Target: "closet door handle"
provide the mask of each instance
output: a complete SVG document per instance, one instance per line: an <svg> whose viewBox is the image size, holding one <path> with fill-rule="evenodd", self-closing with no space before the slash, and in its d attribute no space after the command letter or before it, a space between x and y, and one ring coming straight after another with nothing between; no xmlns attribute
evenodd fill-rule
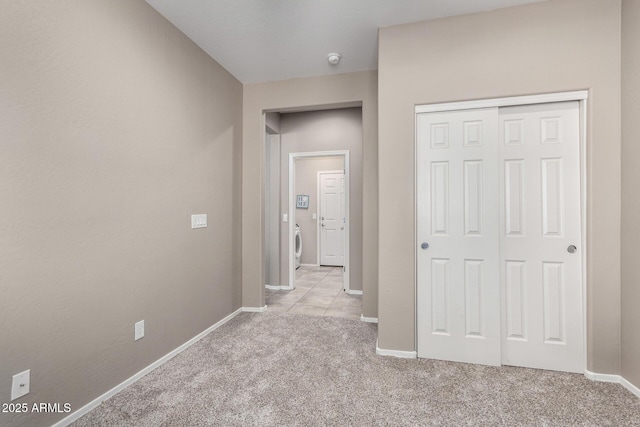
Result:
<svg viewBox="0 0 640 427"><path fill-rule="evenodd" d="M423 242L421 245L421 247L424 251L425 250L429 248L429 244L427 242Z"/></svg>
<svg viewBox="0 0 640 427"><path fill-rule="evenodd" d="M569 247L568 245L567 251L572 254L576 252L577 251L577 247L574 245L570 245Z"/></svg>

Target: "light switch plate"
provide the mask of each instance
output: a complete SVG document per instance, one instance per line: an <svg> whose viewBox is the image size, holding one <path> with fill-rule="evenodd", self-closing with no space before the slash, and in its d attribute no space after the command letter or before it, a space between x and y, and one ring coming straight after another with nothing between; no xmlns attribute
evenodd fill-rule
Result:
<svg viewBox="0 0 640 427"><path fill-rule="evenodd" d="M206 228L207 226L207 214L193 214L195 215L191 215L191 227L192 229L201 228Z"/></svg>
<svg viewBox="0 0 640 427"><path fill-rule="evenodd" d="M288 214L283 214L283 222L288 222Z"/></svg>
<svg viewBox="0 0 640 427"><path fill-rule="evenodd" d="M11 391L11 399L12 401L21 397L29 393L30 389L30 370L27 370L13 376L12 386Z"/></svg>
<svg viewBox="0 0 640 427"><path fill-rule="evenodd" d="M136 341L144 337L144 319L140 321L135 323L134 330L134 340Z"/></svg>
<svg viewBox="0 0 640 427"><path fill-rule="evenodd" d="M317 219L317 214L315 213L312 214L312 219L315 220Z"/></svg>

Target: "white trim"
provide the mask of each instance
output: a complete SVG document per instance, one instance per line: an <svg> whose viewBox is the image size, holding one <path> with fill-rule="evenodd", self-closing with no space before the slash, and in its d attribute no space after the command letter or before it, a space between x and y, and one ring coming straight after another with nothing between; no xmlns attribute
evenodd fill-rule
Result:
<svg viewBox="0 0 640 427"><path fill-rule="evenodd" d="M269 285L265 285L266 290L267 289L274 290L290 290L292 289L287 286L283 286Z"/></svg>
<svg viewBox="0 0 640 427"><path fill-rule="evenodd" d="M639 398L640 398L640 388L634 385L623 377L620 377L620 384L626 388L632 393Z"/></svg>
<svg viewBox="0 0 640 427"><path fill-rule="evenodd" d="M614 383L620 384L636 396L640 398L640 388L637 387L623 377L619 375L611 374L604 374L596 373L586 370L584 372L585 377L592 381Z"/></svg>
<svg viewBox="0 0 640 427"><path fill-rule="evenodd" d="M613 374L603 374L592 372L586 369L584 372L585 377L593 381L601 382L616 383L620 383L620 376Z"/></svg>
<svg viewBox="0 0 640 427"><path fill-rule="evenodd" d="M587 263L587 243L588 239L587 226L588 195L587 188L588 179L587 172L587 110L587 105L586 98L579 101L580 119L580 129L579 144L580 156L581 216L581 247L582 279L582 314L583 336L583 367L587 368L588 364L587 356L588 354L587 342L588 344L588 337L587 328L588 324L587 315L587 278L588 274Z"/></svg>
<svg viewBox="0 0 640 427"><path fill-rule="evenodd" d="M391 356L399 358L404 358L413 359L417 358L417 351L405 351L395 350L381 349L378 345L378 341L376 341L376 354L383 356Z"/></svg>
<svg viewBox="0 0 640 427"><path fill-rule="evenodd" d="M414 198L415 202L414 228L416 232L414 236L415 259L414 282L415 321L416 323L414 339L415 348L418 349L418 274L417 223L418 219L417 210L418 206L417 175L418 166L417 149L417 114L424 113L451 111L471 109L525 105L571 101L579 101L580 117L580 170L581 200L581 234L582 290L583 350L583 366L587 366L587 342L588 337L587 330L587 276L588 272L587 263L587 243L588 239L587 226L588 193L587 160L587 122L588 116L587 111L589 90L578 90L580 91L563 92L523 96L509 97L435 104L419 105L415 106L414 125Z"/></svg>
<svg viewBox="0 0 640 427"><path fill-rule="evenodd" d="M68 425L85 415L108 399L124 389L155 369L182 352L200 340L244 311L251 311L247 308L239 308L216 323L167 354L149 365L103 394L88 403L53 425L52 427L63 427Z"/></svg>
<svg viewBox="0 0 640 427"><path fill-rule="evenodd" d="M378 323L378 318L376 317L366 317L363 315L362 314L360 320L367 323Z"/></svg>
<svg viewBox="0 0 640 427"><path fill-rule="evenodd" d="M304 152L294 153L289 153L289 160L288 169L289 173L288 186L289 201L288 205L289 237L289 289L294 289L295 277L295 214L296 210L295 183L295 160L299 158L314 157L336 157L340 156L344 157L345 191L345 213L346 217L345 230L345 247L343 277L344 290L349 292L349 258L350 246L349 242L350 224L350 169L349 150L336 150L334 151Z"/></svg>
<svg viewBox="0 0 640 427"><path fill-rule="evenodd" d="M240 309L244 312L248 312L261 313L267 311L267 305L262 306L264 307L242 307L242 309Z"/></svg>
<svg viewBox="0 0 640 427"><path fill-rule="evenodd" d="M549 103L568 101L579 101L588 99L588 90L564 92L535 95L485 99L477 100L434 104L418 105L415 108L415 114L423 113L440 112L483 108L500 107Z"/></svg>
<svg viewBox="0 0 640 427"><path fill-rule="evenodd" d="M363 291L361 290L349 290L345 292L350 295L363 295Z"/></svg>
<svg viewBox="0 0 640 427"><path fill-rule="evenodd" d="M321 265L317 264L300 264L301 267L318 267Z"/></svg>

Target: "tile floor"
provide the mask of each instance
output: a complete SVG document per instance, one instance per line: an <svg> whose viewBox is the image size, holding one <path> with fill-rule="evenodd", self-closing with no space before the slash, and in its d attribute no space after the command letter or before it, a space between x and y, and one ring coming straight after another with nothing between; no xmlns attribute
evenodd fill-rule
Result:
<svg viewBox="0 0 640 427"><path fill-rule="evenodd" d="M344 292L342 280L342 267L306 267L302 266L296 271L295 290L275 290L266 289L266 303L269 311L277 311L302 314L348 318L360 320L362 310L362 295L350 295Z"/></svg>

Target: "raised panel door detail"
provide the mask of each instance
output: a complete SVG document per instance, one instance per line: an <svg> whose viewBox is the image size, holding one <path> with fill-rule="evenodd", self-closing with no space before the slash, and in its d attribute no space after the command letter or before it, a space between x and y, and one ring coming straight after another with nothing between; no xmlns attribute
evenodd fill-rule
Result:
<svg viewBox="0 0 640 427"><path fill-rule="evenodd" d="M525 182L525 162L521 159L516 160L509 160L505 161L505 225L506 229L505 232L507 236L522 236L526 233L524 229L525 223L525 208L525 193L524 188Z"/></svg>
<svg viewBox="0 0 640 427"><path fill-rule="evenodd" d="M449 300L448 296L450 283L449 282L449 269L450 263L448 259L432 259L432 276L431 280L432 292L432 317L433 333L440 334L449 334L448 320Z"/></svg>
<svg viewBox="0 0 640 427"><path fill-rule="evenodd" d="M468 121L464 123L463 127L464 129L464 134L463 138L465 147L473 147L482 146L483 143L482 138L483 133L482 131L483 121Z"/></svg>
<svg viewBox="0 0 640 427"><path fill-rule="evenodd" d="M572 255L565 249L574 244L582 250L580 204L580 110L577 101L489 109L419 114L416 121L417 163L417 242L429 242L428 250L416 248L418 284L417 348L419 357L476 363L503 364L575 372L584 371L584 335L581 252Z"/></svg>
<svg viewBox="0 0 640 427"><path fill-rule="evenodd" d="M507 260L505 267L506 301L507 340L518 340L523 341L527 339L526 310L527 299L526 294L525 277L525 262L521 261Z"/></svg>
<svg viewBox="0 0 640 427"><path fill-rule="evenodd" d="M523 120L509 120L504 122L504 141L505 145L520 145L524 144L523 125Z"/></svg>
<svg viewBox="0 0 640 427"><path fill-rule="evenodd" d="M449 123L439 123L437 124L431 124L431 148L449 148Z"/></svg>
<svg viewBox="0 0 640 427"><path fill-rule="evenodd" d="M540 122L541 124L541 144L547 144L554 143L556 144L561 142L561 121L560 117L551 117L549 118L541 118Z"/></svg>
<svg viewBox="0 0 640 427"><path fill-rule="evenodd" d="M499 194L496 190L500 185L498 108L489 108L454 112L417 114L416 120L417 188L417 230L418 242L416 246L417 268L417 322L418 326L417 351L419 357L494 365L500 365L500 266L499 262L500 216ZM446 129L447 143L436 134L438 128ZM420 248L423 241L429 244L427 249Z"/></svg>
<svg viewBox="0 0 640 427"><path fill-rule="evenodd" d="M505 140L501 145L503 161L512 163L503 170L502 194L504 231L513 229L513 215L506 215L510 207L508 187L514 175L523 177L521 210L524 236L517 238L512 234L503 234L501 259L505 268L503 282L504 310L503 363L510 365L573 372L584 372L584 338L582 260L581 252L571 253L566 250L571 245L582 248L580 164L580 111L578 102L556 103L507 107L500 110L501 129L504 133L504 122L522 119L525 145L508 145ZM522 162L521 170L517 172L516 162L520 158ZM522 267L522 276L516 273Z"/></svg>
<svg viewBox="0 0 640 427"><path fill-rule="evenodd" d="M565 285L562 263L554 262L543 262L543 294L544 316L544 342L548 344L565 344L565 305L564 301Z"/></svg>
<svg viewBox="0 0 640 427"><path fill-rule="evenodd" d="M437 235L445 235L448 233L449 215L449 166L448 162L434 162L431 167L432 171L431 181L432 221L432 234Z"/></svg>
<svg viewBox="0 0 640 427"><path fill-rule="evenodd" d="M483 315L482 308L483 304L482 291L482 260L465 260L465 305L466 335L469 337L483 337L483 328L482 321Z"/></svg>
<svg viewBox="0 0 640 427"><path fill-rule="evenodd" d="M482 232L482 222L483 208L482 204L483 196L483 164L482 160L472 160L464 162L464 209L465 231L465 235L480 235Z"/></svg>
<svg viewBox="0 0 640 427"><path fill-rule="evenodd" d="M541 180L542 186L541 190L542 206L542 232L543 236L561 236L563 224L563 196L562 192L563 186L563 180L562 159L558 158L541 159Z"/></svg>

